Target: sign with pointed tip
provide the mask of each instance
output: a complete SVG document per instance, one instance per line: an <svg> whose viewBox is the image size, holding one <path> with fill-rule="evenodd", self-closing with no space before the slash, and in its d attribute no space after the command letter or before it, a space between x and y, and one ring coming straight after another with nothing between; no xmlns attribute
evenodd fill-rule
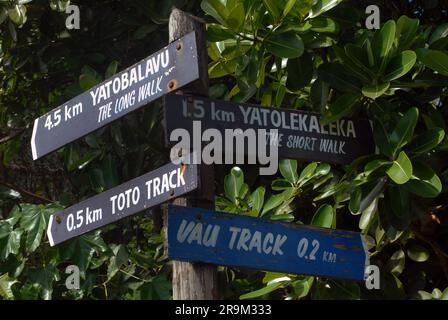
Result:
<svg viewBox="0 0 448 320"><path fill-rule="evenodd" d="M33 160L38 159L112 122L168 93L199 79L198 58L195 33L192 32L143 60L71 100L59 107L40 117L35 120L32 134L31 145Z"/></svg>
<svg viewBox="0 0 448 320"><path fill-rule="evenodd" d="M177 165L170 163L155 170L70 207L60 212L50 216L47 233L51 247L52 246L115 222L122 219L170 200L197 189L199 185L199 170L197 165L187 165L183 164Z"/></svg>
<svg viewBox="0 0 448 320"><path fill-rule="evenodd" d="M264 107L257 105L225 101L216 101L201 97L197 97L175 94L170 94L165 97L165 115L167 144L171 145L175 143L169 141L171 134L176 130L186 130L192 138L203 139L207 144L210 139L202 138L209 129L214 131L218 130L222 137L225 137L227 132L233 130L236 137L238 128L247 132L251 130L264 130L268 131L265 136L267 144L277 146L279 158L319 161L340 164L348 164L359 157L375 154L375 145L371 125L367 119L350 119L344 118L327 125L321 125L320 120L320 115L310 111ZM195 147L196 141L193 141L191 149ZM225 152L225 148L216 151ZM278 130L272 134L271 130ZM193 150L199 153L201 150ZM244 133L240 135L244 137Z"/></svg>
<svg viewBox="0 0 448 320"><path fill-rule="evenodd" d="M219 265L258 269L295 274L302 274L360 281L365 280L365 269L369 264L369 256L363 235L355 232L306 226L292 223L273 222L268 220L239 215L216 212L200 208L191 208L174 206L170 205L168 211L168 257L173 260L209 263Z"/></svg>

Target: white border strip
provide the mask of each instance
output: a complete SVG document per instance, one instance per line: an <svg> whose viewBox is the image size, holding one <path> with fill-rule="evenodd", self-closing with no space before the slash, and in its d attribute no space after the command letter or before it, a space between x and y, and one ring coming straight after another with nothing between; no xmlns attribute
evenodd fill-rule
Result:
<svg viewBox="0 0 448 320"><path fill-rule="evenodd" d="M369 253L366 242L365 236L361 234L361 240L364 251L366 255L365 259L364 276L364 280L366 280L368 275L366 272L367 267L370 266L370 260Z"/></svg>
<svg viewBox="0 0 448 320"><path fill-rule="evenodd" d="M31 147L33 160L35 160L38 158L37 155L36 145L35 141L37 128L38 126L38 122L39 118L36 118L34 122L33 131L31 141Z"/></svg>
<svg viewBox="0 0 448 320"><path fill-rule="evenodd" d="M55 245L53 237L51 232L51 228L53 223L54 217L55 216L51 215L50 218L48 225L47 232L47 236L49 240L51 248L52 247Z"/></svg>

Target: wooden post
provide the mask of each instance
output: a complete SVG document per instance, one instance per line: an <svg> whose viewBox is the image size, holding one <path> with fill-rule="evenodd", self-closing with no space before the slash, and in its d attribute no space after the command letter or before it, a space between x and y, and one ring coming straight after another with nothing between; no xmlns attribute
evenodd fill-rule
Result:
<svg viewBox="0 0 448 320"><path fill-rule="evenodd" d="M217 271L215 266L199 263L190 263L177 261L173 261L173 274L172 279L174 300L218 300L217 279ZM183 88L181 92L192 94L199 96L208 96L209 87L207 54L206 31L206 27L205 22L200 19L178 9L174 8L171 13L169 21L169 39L170 43L195 30L197 43L199 70L199 80ZM200 168L200 187L198 191L189 198L176 198L173 203L180 206L190 206L208 208L214 208L214 171L213 166L208 166L202 165ZM165 212L165 233L167 236L167 212Z"/></svg>

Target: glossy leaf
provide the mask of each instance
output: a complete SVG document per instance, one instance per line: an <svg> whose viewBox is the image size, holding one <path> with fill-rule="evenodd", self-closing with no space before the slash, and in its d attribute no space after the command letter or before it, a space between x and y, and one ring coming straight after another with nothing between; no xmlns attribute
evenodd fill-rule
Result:
<svg viewBox="0 0 448 320"><path fill-rule="evenodd" d="M435 127L419 135L415 138L409 148L413 153L425 153L430 151L437 147L443 140L445 136L445 133L443 129Z"/></svg>
<svg viewBox="0 0 448 320"><path fill-rule="evenodd" d="M415 127L417 123L419 113L418 109L414 107L408 110L399 120L394 130L390 136L390 144L392 151L394 155L404 146L409 143L412 138L414 131Z"/></svg>
<svg viewBox="0 0 448 320"><path fill-rule="evenodd" d="M315 4L313 6L311 11L309 15L309 18L314 18L330 10L339 4L343 0L317 0Z"/></svg>
<svg viewBox="0 0 448 320"><path fill-rule="evenodd" d="M323 205L317 210L312 219L311 224L312 225L325 228L331 228L333 223L334 215L333 207L329 205Z"/></svg>
<svg viewBox="0 0 448 320"><path fill-rule="evenodd" d="M417 57L414 51L407 50L402 52L397 56L392 59L387 66L385 74L382 79L385 82L391 81L399 78L403 76L409 72L415 64Z"/></svg>
<svg viewBox="0 0 448 320"><path fill-rule="evenodd" d="M300 36L292 32L285 33L274 35L266 39L265 40L266 49L273 54L278 57L285 58L297 58L301 56L304 52L304 44Z"/></svg>
<svg viewBox="0 0 448 320"><path fill-rule="evenodd" d="M305 52L300 58L293 59L289 59L287 63L288 78L286 84L288 89L295 91L299 90L306 86L311 82L313 75L313 61L311 55Z"/></svg>
<svg viewBox="0 0 448 320"><path fill-rule="evenodd" d="M414 167L413 174L411 179L406 185L411 192L421 197L426 198L435 198L441 193L442 189L442 183L440 179L430 166L420 161L414 161Z"/></svg>
<svg viewBox="0 0 448 320"><path fill-rule="evenodd" d="M442 51L438 50L433 50L422 48L416 50L417 56L419 60L426 66L444 76L448 76L448 54Z"/></svg>
<svg viewBox="0 0 448 320"><path fill-rule="evenodd" d="M260 186L252 193L249 200L249 204L251 205L252 209L256 211L257 215L259 214L262 208L264 203L265 189L264 187Z"/></svg>
<svg viewBox="0 0 448 320"><path fill-rule="evenodd" d="M382 83L367 85L362 88L362 91L363 95L367 97L372 99L376 99L382 96L388 90L390 86L390 82L384 82L386 83Z"/></svg>
<svg viewBox="0 0 448 320"><path fill-rule="evenodd" d="M329 106L328 110L325 111L320 121L322 125L327 125L341 119L341 118L349 116L355 109L358 105L360 100L360 95L351 93L346 93L338 98L334 103Z"/></svg>
<svg viewBox="0 0 448 320"><path fill-rule="evenodd" d="M294 184L298 182L297 164L296 160L283 159L279 161L279 169L283 177L287 180L292 184Z"/></svg>
<svg viewBox="0 0 448 320"><path fill-rule="evenodd" d="M226 196L229 199L233 202L236 203L237 199L239 196L242 186L244 182L244 176L243 172L240 168L236 167L232 168L231 173L225 177L224 184L224 188Z"/></svg>
<svg viewBox="0 0 448 320"><path fill-rule="evenodd" d="M428 250L424 247L420 245L414 244L413 244L409 246L407 250L407 254L409 258L416 262L424 262L428 260L430 256L430 254Z"/></svg>
<svg viewBox="0 0 448 320"><path fill-rule="evenodd" d="M394 20L390 20L385 23L381 29L376 31L373 39L372 46L375 58L377 70L381 72L384 68L386 64L387 60L391 53L391 50L395 40L396 24Z"/></svg>
<svg viewBox="0 0 448 320"><path fill-rule="evenodd" d="M361 84L359 80L354 76L345 70L343 66L337 63L324 63L319 67L318 71L318 75L320 79L328 83L331 87L341 91L346 92L359 93L361 89Z"/></svg>
<svg viewBox="0 0 448 320"><path fill-rule="evenodd" d="M351 192L349 204L349 209L352 214L357 214L362 213L358 210L360 210L360 206L362 194L362 191L360 187L356 187L352 193Z"/></svg>
<svg viewBox="0 0 448 320"><path fill-rule="evenodd" d="M412 163L407 156L405 152L400 152L399 156L387 170L386 172L389 177L397 184L403 184L409 181L411 178L413 171Z"/></svg>

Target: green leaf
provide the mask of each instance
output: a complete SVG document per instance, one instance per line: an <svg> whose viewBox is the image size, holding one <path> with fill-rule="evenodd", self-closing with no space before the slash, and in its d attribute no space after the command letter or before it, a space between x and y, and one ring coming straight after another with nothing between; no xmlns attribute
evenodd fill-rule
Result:
<svg viewBox="0 0 448 320"><path fill-rule="evenodd" d="M274 21L276 21L278 20L280 16L280 12L278 7L277 6L277 0L263 0L263 2L271 15L273 17Z"/></svg>
<svg viewBox="0 0 448 320"><path fill-rule="evenodd" d="M204 12L208 14L214 18L221 24L226 25L226 21L225 21L229 14L228 10L220 0L203 0L201 3L201 7Z"/></svg>
<svg viewBox="0 0 448 320"><path fill-rule="evenodd" d="M290 188L293 186L292 183L287 180L283 179L275 179L271 184L271 186L272 190L277 191L282 191Z"/></svg>
<svg viewBox="0 0 448 320"><path fill-rule="evenodd" d="M291 283L295 297L299 299L305 297L309 294L310 290L311 289L315 278L310 276L304 279L298 280Z"/></svg>
<svg viewBox="0 0 448 320"><path fill-rule="evenodd" d="M359 104L361 96L359 94L347 93L336 99L336 101L329 106L328 110L326 110L320 120L321 125L327 125L336 121L344 117L346 117L353 113L353 112Z"/></svg>
<svg viewBox="0 0 448 320"><path fill-rule="evenodd" d="M273 54L279 57L284 58L297 58L301 56L304 52L304 44L300 36L293 32L284 32L286 33L277 34L265 39L266 49Z"/></svg>
<svg viewBox="0 0 448 320"><path fill-rule="evenodd" d="M207 40L211 42L218 42L234 38L235 34L229 29L221 25L217 24L208 24L207 27Z"/></svg>
<svg viewBox="0 0 448 320"><path fill-rule="evenodd" d="M388 270L393 274L397 276L399 276L403 271L405 267L405 254L403 250L399 249L391 256L387 264Z"/></svg>
<svg viewBox="0 0 448 320"><path fill-rule="evenodd" d="M333 223L334 215L334 211L332 206L326 204L324 205L323 205L317 210L312 219L311 224L312 225L325 228L331 228Z"/></svg>
<svg viewBox="0 0 448 320"><path fill-rule="evenodd" d="M291 188L286 190L279 194L273 195L268 199L264 206L262 211L261 216L263 216L270 211L276 208L282 204L290 199L293 194L293 189Z"/></svg>
<svg viewBox="0 0 448 320"><path fill-rule="evenodd" d="M395 156L400 149L411 141L414 131L418 119L419 113L418 109L414 107L408 110L400 119L394 130L390 136L390 144L393 155Z"/></svg>
<svg viewBox="0 0 448 320"><path fill-rule="evenodd" d="M53 286L54 282L59 280L59 273L53 264L51 264L44 267L35 269L31 269L28 273L28 277L29 281L41 288L41 297L45 300L51 300L53 291Z"/></svg>
<svg viewBox="0 0 448 320"><path fill-rule="evenodd" d="M245 20L245 12L243 3L238 3L235 7L230 10L230 13L226 19L227 24L231 29L235 31L239 31Z"/></svg>
<svg viewBox="0 0 448 320"><path fill-rule="evenodd" d="M362 213L359 222L359 227L362 231L369 227L375 216L378 210L378 198L375 198L370 204ZM370 230L366 230L367 232Z"/></svg>
<svg viewBox="0 0 448 320"><path fill-rule="evenodd" d="M139 288L140 294L141 299L146 300L168 300L172 297L170 292L172 287L171 282L167 279L166 275L162 274L154 277L148 282L144 284Z"/></svg>
<svg viewBox="0 0 448 320"><path fill-rule="evenodd" d="M311 30L315 32L322 33L335 33L339 32L339 26L333 19L326 17L320 17L310 21L311 25Z"/></svg>
<svg viewBox="0 0 448 320"><path fill-rule="evenodd" d="M5 221L1 221L0 219L0 239L2 239L8 236L10 236L9 235L13 229L11 225L7 222Z"/></svg>
<svg viewBox="0 0 448 320"><path fill-rule="evenodd" d="M317 286L313 299L320 300L330 300L334 299L343 300L358 300L361 298L360 287L358 283L351 281L346 281L329 279L327 280L320 279Z"/></svg>
<svg viewBox="0 0 448 320"><path fill-rule="evenodd" d="M437 147L443 140L445 136L445 132L442 128L435 127L431 129L416 137L412 142L409 148L414 153L420 154L421 153L425 153L430 151Z"/></svg>
<svg viewBox="0 0 448 320"><path fill-rule="evenodd" d="M314 110L321 113L325 110L329 96L330 92L330 88L328 84L320 79L318 79L312 84L311 89L310 97Z"/></svg>
<svg viewBox="0 0 448 320"><path fill-rule="evenodd" d="M399 55L395 57L388 63L385 74L382 78L383 81L386 82L394 80L399 78L408 73L412 68L415 65L417 57L414 51L407 50L409 51L402 51Z"/></svg>
<svg viewBox="0 0 448 320"><path fill-rule="evenodd" d="M394 228L398 230L405 230L409 225L411 221L411 213L409 193L406 188L397 185L393 185L387 189L387 198L386 211L388 211L388 216L391 223Z"/></svg>
<svg viewBox="0 0 448 320"><path fill-rule="evenodd" d="M424 163L420 161L414 161L413 172L412 178L406 185L411 192L421 197L426 198L435 198L441 193L442 189L442 183L440 179L436 174L431 167Z"/></svg>
<svg viewBox="0 0 448 320"><path fill-rule="evenodd" d="M100 83L102 79L94 69L88 66L84 66L82 69L82 73L79 78L79 83L81 88L85 91L89 90L90 89Z"/></svg>
<svg viewBox="0 0 448 320"><path fill-rule="evenodd" d="M390 56L391 50L395 40L396 28L395 21L390 20L385 23L381 29L376 31L373 39L372 46L374 54L377 64L377 70L381 73L385 66L389 56Z"/></svg>
<svg viewBox="0 0 448 320"><path fill-rule="evenodd" d="M318 164L317 162L313 162L309 164L302 170L302 171L297 182L301 185L305 182L309 180L314 174L318 166Z"/></svg>
<svg viewBox="0 0 448 320"><path fill-rule="evenodd" d="M428 260L430 256L430 255L429 251L425 248L421 246L416 244L413 244L409 246L407 250L407 254L409 258L416 262L424 262Z"/></svg>
<svg viewBox="0 0 448 320"><path fill-rule="evenodd" d="M247 293L240 296L239 299L244 300L257 298L268 294L284 286L284 282L287 282L285 281L278 281L280 282L275 282L270 284L265 287L258 290Z"/></svg>
<svg viewBox="0 0 448 320"><path fill-rule="evenodd" d="M292 184L294 184L298 182L297 164L296 160L283 159L279 161L279 169L283 177L287 180Z"/></svg>
<svg viewBox="0 0 448 320"><path fill-rule="evenodd" d="M258 216L262 208L264 203L265 189L263 186L260 186L252 193L249 199L249 203L251 206L252 210L255 210Z"/></svg>
<svg viewBox="0 0 448 320"><path fill-rule="evenodd" d="M119 63L115 60L111 62L108 67L105 74L105 78L108 79L110 78L117 73Z"/></svg>
<svg viewBox="0 0 448 320"><path fill-rule="evenodd" d="M350 59L354 66L357 70L357 73L365 74L369 80L375 76L375 74L369 66L368 56L366 50L365 50L359 46L352 44L347 44L344 49L346 55L346 59L344 59L344 62L347 63L347 59ZM340 58L344 58L343 56ZM342 55L341 53L338 54Z"/></svg>
<svg viewBox="0 0 448 320"><path fill-rule="evenodd" d="M361 187L356 187L352 193L351 192L349 204L349 209L351 213L356 215L362 213L358 210L360 210L360 205L362 196L362 192Z"/></svg>
<svg viewBox="0 0 448 320"><path fill-rule="evenodd" d="M242 170L238 167L234 167L233 169L232 167L231 173L225 177L224 182L224 187L225 193L227 198L231 200L232 202L237 203L237 199L239 196L242 186L244 182L244 174Z"/></svg>
<svg viewBox="0 0 448 320"><path fill-rule="evenodd" d="M127 251L126 246L122 245L117 245L113 250L113 254L114 254L110 259L107 272L108 280L112 279L124 264L128 262L129 255Z"/></svg>
<svg viewBox="0 0 448 320"><path fill-rule="evenodd" d="M393 164L388 168L386 172L389 177L397 184L403 184L409 181L411 178L413 171L412 163L407 156L405 152L401 151L397 159L398 160L393 161Z"/></svg>
<svg viewBox="0 0 448 320"><path fill-rule="evenodd" d="M408 17L403 15L397 20L396 36L398 39L398 47L400 51L405 50L410 48L413 43L418 37L416 36L419 26L419 19L412 19Z"/></svg>
<svg viewBox="0 0 448 320"><path fill-rule="evenodd" d="M318 0L313 6L309 14L308 18L313 18L318 16L330 10L343 1L341 0Z"/></svg>
<svg viewBox="0 0 448 320"><path fill-rule="evenodd" d="M16 283L18 283L18 281L9 277L8 274L4 274L0 276L0 297L1 297L6 300L12 300L14 299L14 295L12 290L12 286Z"/></svg>
<svg viewBox="0 0 448 320"><path fill-rule="evenodd" d="M432 44L440 39L448 37L448 23L445 23L437 27L431 35L431 36L428 42L430 44Z"/></svg>
<svg viewBox="0 0 448 320"><path fill-rule="evenodd" d="M39 207L34 205L26 205L22 207L22 213L23 215L20 224L21 228L27 232L26 241L26 247L28 252L34 252L38 248L40 244L48 223L50 215L57 211L57 209L51 209L53 208L43 210Z"/></svg>
<svg viewBox="0 0 448 320"><path fill-rule="evenodd" d="M20 246L20 242L23 231L19 229L14 229L16 230L11 231L8 236L0 240L0 261L5 260L7 259L10 254L17 255L19 252Z"/></svg>
<svg viewBox="0 0 448 320"><path fill-rule="evenodd" d="M426 66L444 76L448 76L448 54L442 51L438 50L432 50L424 48L416 49L417 56L419 60Z"/></svg>
<svg viewBox="0 0 448 320"><path fill-rule="evenodd" d="M285 6L283 12L283 17L286 17L292 9L296 3L297 0L288 0L288 1Z"/></svg>
<svg viewBox="0 0 448 320"><path fill-rule="evenodd" d="M384 122L378 117L375 117L374 122L373 130L375 143L376 145L379 149L382 154L388 157L392 157L392 150L391 146L390 135L388 131L385 126Z"/></svg>
<svg viewBox="0 0 448 320"><path fill-rule="evenodd" d="M294 215L290 214L275 214L270 217L270 220L275 221L287 222L291 222L294 221L295 218Z"/></svg>
<svg viewBox="0 0 448 320"><path fill-rule="evenodd" d="M142 25L137 28L133 34L133 39L136 40L142 40L151 35L158 27L158 25L156 24L148 24L146 25ZM114 74L116 73L112 73L112 75ZM108 78L107 76L106 79Z"/></svg>
<svg viewBox="0 0 448 320"><path fill-rule="evenodd" d="M345 92L359 93L361 90L361 84L358 78L353 75L346 70L341 64L337 63L325 63L319 66L318 75L320 79L328 83L331 87L340 91Z"/></svg>
<svg viewBox="0 0 448 320"><path fill-rule="evenodd" d="M367 85L362 88L362 91L363 95L367 97L372 99L376 99L380 97L388 90L390 86L390 82L385 82L387 83L380 83Z"/></svg>
<svg viewBox="0 0 448 320"><path fill-rule="evenodd" d="M304 53L300 58L292 59L288 59L287 66L288 76L286 85L289 89L293 91L297 91L307 86L311 82L313 75L314 70L312 57L309 53Z"/></svg>

